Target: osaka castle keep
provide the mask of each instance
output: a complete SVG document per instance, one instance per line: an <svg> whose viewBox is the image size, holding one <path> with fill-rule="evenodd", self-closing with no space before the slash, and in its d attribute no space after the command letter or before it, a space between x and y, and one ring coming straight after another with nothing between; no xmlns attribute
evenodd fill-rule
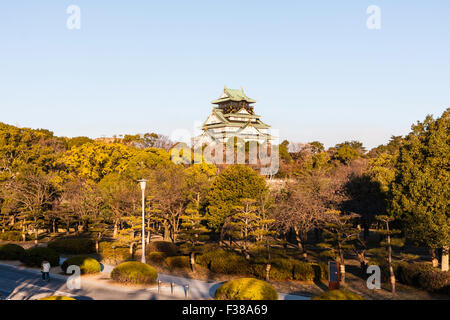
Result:
<svg viewBox="0 0 450 320"><path fill-rule="evenodd" d="M194 144L197 145L209 144L213 142L220 143L226 143L232 137L241 138L244 142L255 141L261 144L271 142L272 138L269 132L270 126L264 123L260 120L260 116L255 114L253 105L256 101L246 96L243 89L228 89L225 85L222 95L217 99L211 102L214 105L211 113L201 128L203 133L195 139Z"/></svg>

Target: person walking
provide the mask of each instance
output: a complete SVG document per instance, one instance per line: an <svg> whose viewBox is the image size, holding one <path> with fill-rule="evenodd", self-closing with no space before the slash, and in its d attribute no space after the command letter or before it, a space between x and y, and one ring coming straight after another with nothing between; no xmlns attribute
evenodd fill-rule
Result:
<svg viewBox="0 0 450 320"><path fill-rule="evenodd" d="M50 281L49 272L51 267L49 262L45 260L44 260L41 265L42 279L48 282Z"/></svg>

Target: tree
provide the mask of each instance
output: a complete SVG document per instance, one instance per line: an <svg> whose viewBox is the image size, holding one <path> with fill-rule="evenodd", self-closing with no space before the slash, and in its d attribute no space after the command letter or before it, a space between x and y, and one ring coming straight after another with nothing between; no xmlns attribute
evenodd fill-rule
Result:
<svg viewBox="0 0 450 320"><path fill-rule="evenodd" d="M396 230L392 230L391 223L394 219L386 215L377 215L377 220L381 222L385 225L385 229L376 230L377 232L386 236L386 240L385 244L386 250L385 256L387 256L387 261L389 270L391 289L391 291L394 295L396 291L396 282L394 270L392 260L392 246L395 245L399 246L399 242L392 239L392 235L400 233L400 231Z"/></svg>
<svg viewBox="0 0 450 320"><path fill-rule="evenodd" d="M281 159L287 163L291 162L292 160L292 158L290 154L289 153L289 141L285 140L279 145L279 155Z"/></svg>
<svg viewBox="0 0 450 320"><path fill-rule="evenodd" d="M427 116L425 120L412 126L412 132L406 136L399 151L399 156L395 166L395 178L391 185L389 209L390 213L404 222L408 236L418 245L425 245L433 250L439 248L443 249L441 268L444 272L448 270L448 251L450 240L450 229L449 225L450 211L448 206L450 197L450 145L449 141L450 109L446 109L440 118L435 120L432 116Z"/></svg>
<svg viewBox="0 0 450 320"><path fill-rule="evenodd" d="M38 243L38 234L39 228L42 224L43 214L51 209L52 204L56 196L57 192L53 180L55 176L38 171L35 172L25 171L12 180L11 180L5 185L5 189L9 191L11 196L15 202L19 204L22 209L28 216L29 222L33 229L35 237L35 243Z"/></svg>
<svg viewBox="0 0 450 320"><path fill-rule="evenodd" d="M131 215L136 212L136 208L139 208L140 197L140 193L136 182L118 173L110 173L101 180L99 184L99 187L101 191L104 202L112 220L114 226L113 237L117 237L119 233L119 229L122 225L123 219L126 215Z"/></svg>
<svg viewBox="0 0 450 320"><path fill-rule="evenodd" d="M348 145L344 145L340 147L339 147L333 157L334 159L338 160L344 164L348 164L353 160L358 158L359 154L357 150Z"/></svg>
<svg viewBox="0 0 450 320"><path fill-rule="evenodd" d="M188 204L184 169L182 165L176 165L171 163L167 166L154 171L150 179L150 188L154 203L153 205L158 211L158 215L161 219L164 229L164 237L167 241L169 238L172 242L176 242L181 225L181 218Z"/></svg>
<svg viewBox="0 0 450 320"><path fill-rule="evenodd" d="M345 283L345 260L344 255L346 251L354 250L354 242L359 236L360 231L356 228L353 227L353 219L357 216L353 214L344 214L339 211L331 210L326 213L329 215L327 219L328 221L324 227L324 243L322 243L318 246L328 250L322 253L336 259L340 263L341 281Z"/></svg>
<svg viewBox="0 0 450 320"><path fill-rule="evenodd" d="M324 215L328 208L324 195L326 181L316 176L304 177L302 180L294 184L288 184L278 195L276 199L277 206L274 211L275 224L281 232L289 232L292 228L295 233L298 246L303 257L307 258L306 242L308 232L320 226L324 219Z"/></svg>
<svg viewBox="0 0 450 320"><path fill-rule="evenodd" d="M259 199L267 189L265 179L249 167L242 165L231 165L224 170L220 175L216 177L207 196L207 217L209 225L217 231L221 230L226 218L233 214L233 207L240 205L242 199Z"/></svg>

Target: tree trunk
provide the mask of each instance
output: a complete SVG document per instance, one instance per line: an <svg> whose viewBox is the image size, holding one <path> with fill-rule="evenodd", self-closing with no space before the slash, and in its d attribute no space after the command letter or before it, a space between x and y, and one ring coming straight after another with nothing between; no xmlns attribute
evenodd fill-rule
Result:
<svg viewBox="0 0 450 320"><path fill-rule="evenodd" d="M389 233L387 237L388 247L388 260L390 276L391 291L394 295L395 294L396 288L396 282L395 275L392 263L392 252L391 239Z"/></svg>
<svg viewBox="0 0 450 320"><path fill-rule="evenodd" d="M270 281L270 272L271 266L270 261L268 264L267 262L266 269L266 281Z"/></svg>
<svg viewBox="0 0 450 320"><path fill-rule="evenodd" d="M450 247L446 246L442 248L441 266L441 271L449 271L449 248Z"/></svg>
<svg viewBox="0 0 450 320"><path fill-rule="evenodd" d="M118 233L118 224L116 220L114 224L113 238L116 238Z"/></svg>
<svg viewBox="0 0 450 320"><path fill-rule="evenodd" d="M38 229L36 228L34 228L35 239L34 242L36 244L38 244Z"/></svg>
<svg viewBox="0 0 450 320"><path fill-rule="evenodd" d="M191 269L194 273L195 271L195 253L193 250L190 254L190 261Z"/></svg>
<svg viewBox="0 0 450 320"><path fill-rule="evenodd" d="M430 251L432 262L432 266L436 268L439 266L439 262L437 257L436 250L435 248L431 248Z"/></svg>

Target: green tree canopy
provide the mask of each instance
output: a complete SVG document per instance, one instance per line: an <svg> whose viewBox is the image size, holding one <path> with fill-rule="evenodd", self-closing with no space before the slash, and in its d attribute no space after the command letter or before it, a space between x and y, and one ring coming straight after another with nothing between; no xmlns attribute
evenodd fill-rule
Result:
<svg viewBox="0 0 450 320"><path fill-rule="evenodd" d="M255 199L259 199L267 190L265 179L249 167L242 165L231 165L218 176L217 176L207 197L208 202L207 213L207 218L211 227L219 230L227 217L233 214L233 208L240 205L242 200L246 198Z"/></svg>
<svg viewBox="0 0 450 320"><path fill-rule="evenodd" d="M390 208L391 213L405 222L409 237L419 244L435 248L448 246L450 242L449 231L449 224L450 212L448 207L450 196L450 145L449 141L450 119L450 109L448 109L436 120L431 116L427 116L424 121L412 126L412 132L406 136L403 144L400 148L399 157L395 165L395 178L392 184Z"/></svg>

